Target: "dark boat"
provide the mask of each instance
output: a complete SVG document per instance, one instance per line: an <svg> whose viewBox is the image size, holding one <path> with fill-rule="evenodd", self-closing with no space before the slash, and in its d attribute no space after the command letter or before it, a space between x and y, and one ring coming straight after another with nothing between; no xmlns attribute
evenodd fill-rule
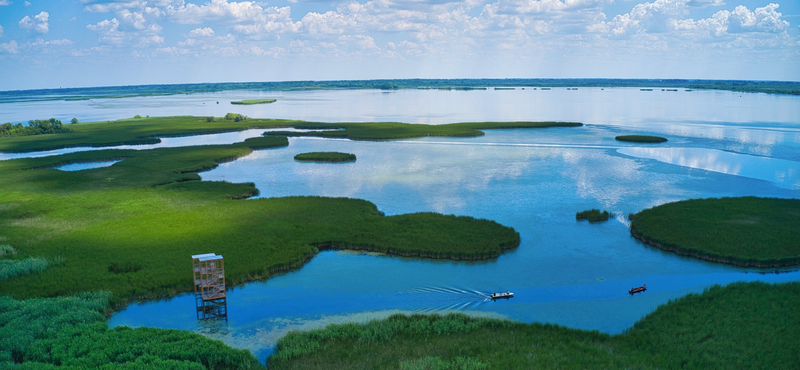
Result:
<svg viewBox="0 0 800 370"><path fill-rule="evenodd" d="M506 292L493 293L489 296L492 300L501 299L509 299L513 297L514 297L514 293L508 291Z"/></svg>
<svg viewBox="0 0 800 370"><path fill-rule="evenodd" d="M647 290L646 285L645 283L643 286L639 287L632 288L628 291L630 295L634 295L634 294L643 292Z"/></svg>

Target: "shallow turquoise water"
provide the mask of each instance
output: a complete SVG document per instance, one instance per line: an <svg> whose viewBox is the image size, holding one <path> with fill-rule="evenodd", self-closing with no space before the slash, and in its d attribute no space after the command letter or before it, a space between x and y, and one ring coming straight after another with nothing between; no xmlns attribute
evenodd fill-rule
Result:
<svg viewBox="0 0 800 370"><path fill-rule="evenodd" d="M432 261L347 252L322 252L299 270L228 291L228 323L198 323L192 295L181 295L170 300L133 304L111 317L109 325L149 326L195 330L235 346L252 350L263 361L280 337L291 329L306 330L334 322L363 321L400 312L463 312L531 322L547 322L611 333L621 332L663 303L715 284L757 280L775 282L800 280L800 272L777 273L732 267L685 258L643 245L630 237L626 214L680 199L749 195L800 198L800 97L709 91L641 92L637 89L581 89L577 91L453 91L405 90L389 93L375 91L245 92L74 102L31 103L4 105L10 121L36 106L85 121L144 115L191 114L220 116L231 110L255 117L286 118L327 121L399 121L437 124L464 121L556 120L585 122L585 127L490 131L478 138L427 138L386 142L366 142L292 137L288 148L263 150L200 175L207 181L255 182L263 197L310 195L362 198L373 202L387 215L431 211L490 219L515 228L521 235L522 245L492 261L470 262ZM356 163L328 164L296 162L293 155L309 151L339 151L357 154ZM234 142L261 132L164 140L168 146ZM600 225L574 221L575 212L593 208L614 212L616 218ZM650 134L668 137L668 143L650 145L616 142L614 136L625 134ZM229 100L277 96L278 103L231 108ZM507 301L487 302L485 294L499 290L516 292L516 297ZM648 292L631 297L626 289L646 283Z"/></svg>
<svg viewBox="0 0 800 370"><path fill-rule="evenodd" d="M74 163L57 167L55 168L64 171L78 171L99 168L107 167L111 166L116 163L122 160L116 160L112 161L92 162Z"/></svg>

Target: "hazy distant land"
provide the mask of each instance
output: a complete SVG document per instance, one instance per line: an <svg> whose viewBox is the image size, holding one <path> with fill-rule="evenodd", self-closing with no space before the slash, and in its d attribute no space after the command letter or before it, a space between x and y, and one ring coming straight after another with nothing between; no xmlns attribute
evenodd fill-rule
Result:
<svg viewBox="0 0 800 370"><path fill-rule="evenodd" d="M543 87L547 88L560 87L640 87L672 89L680 88L691 89L709 89L777 94L800 95L800 82L778 81L706 80L676 79L385 79L379 80L294 81L266 82L220 83L118 86L0 91L0 103L32 101L73 100L84 100L104 98L120 98L142 96L154 96L240 90L284 91L315 90L372 89L392 90L401 89L455 89L460 90L485 89L489 87Z"/></svg>

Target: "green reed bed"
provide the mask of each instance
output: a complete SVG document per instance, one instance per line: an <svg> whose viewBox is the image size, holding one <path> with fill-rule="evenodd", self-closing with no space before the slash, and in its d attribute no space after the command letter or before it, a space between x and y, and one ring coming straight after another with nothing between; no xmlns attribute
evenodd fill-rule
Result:
<svg viewBox="0 0 800 370"><path fill-rule="evenodd" d="M295 155L294 159L298 161L311 162L329 162L333 163L346 162L352 162L356 161L356 155L351 153L331 152L311 152L307 153L302 153Z"/></svg>
<svg viewBox="0 0 800 370"><path fill-rule="evenodd" d="M622 334L611 336L593 331L575 330L555 325L529 324L501 320L469 317L461 314L396 316L364 324L331 325L324 329L307 332L292 332L279 341L276 351L268 360L269 369L335 369L368 368L395 369L431 364L454 368L454 364L467 364L468 368L511 369L550 368L571 369L600 368L662 368L725 369L796 368L800 363L800 354L795 349L800 347L800 310L795 310L800 301L800 283L773 285L761 283L736 283L725 287L712 287L702 294L692 294L663 305Z"/></svg>
<svg viewBox="0 0 800 370"><path fill-rule="evenodd" d="M110 290L114 295L113 304L124 304L132 300L169 296L194 289L188 274L191 254L214 252L225 256L229 284L236 285L300 266L321 249L334 248L376 251L408 256L473 260L498 257L503 251L519 245L519 234L512 229L488 220L424 213L386 217L371 202L344 198L301 197L237 200L257 194L254 185L201 181L197 172L212 169L222 162L245 156L257 148L280 147L288 144L286 137L257 137L238 144L142 150L109 150L82 152L52 157L0 161L0 211L0 237L17 247L17 258L40 257L64 257L66 262L41 272L0 281L0 294L22 298L76 294L83 291ZM110 158L124 159L109 167L65 173L51 168L66 163L106 160Z"/></svg>
<svg viewBox="0 0 800 370"><path fill-rule="evenodd" d="M0 296L0 368L45 369L49 368L70 369L105 368L174 369L259 369L263 368L249 351L230 348L219 341L208 339L198 334L177 330L119 327L110 330L104 322L109 309L109 293L83 293L75 296L18 300Z"/></svg>
<svg viewBox="0 0 800 370"><path fill-rule="evenodd" d="M576 213L576 220L580 221L581 220L586 220L591 223L602 222L607 221L611 215L607 210L601 211L597 209L592 209Z"/></svg>
<svg viewBox="0 0 800 370"><path fill-rule="evenodd" d="M276 99L253 99L255 100L250 100L232 101L231 104L236 105L247 105L266 104L273 103L277 101Z"/></svg>
<svg viewBox="0 0 800 370"><path fill-rule="evenodd" d="M636 213L631 225L631 234L646 243L682 255L690 256L716 262L755 267L780 267L800 265L800 200L750 197L713 199L695 199L666 204Z"/></svg>
<svg viewBox="0 0 800 370"><path fill-rule="evenodd" d="M15 249L10 245L0 245L0 257L6 256L7 255L11 255L15 253Z"/></svg>
<svg viewBox="0 0 800 370"><path fill-rule="evenodd" d="M220 117L216 118L184 116L170 117L136 118L113 121L92 122L69 125L70 132L48 135L23 136L0 138L0 151L7 152L23 152L85 146L97 147L102 146L147 144L154 144L161 141L156 137L169 137L219 133L261 128L289 127L302 121L259 119L234 119L242 115L232 114L227 117Z"/></svg>
<svg viewBox="0 0 800 370"><path fill-rule="evenodd" d="M47 259L35 257L18 260L0 260L0 280L4 280L28 274L42 272L48 268L48 263Z"/></svg>
<svg viewBox="0 0 800 370"><path fill-rule="evenodd" d="M485 135L481 130L494 129L545 128L554 127L581 127L582 123L570 122L473 122L436 125L397 123L391 122L365 123L315 123L307 122L300 124L293 125L294 128L325 130L329 131L295 132L265 132L265 136L308 136L334 138L346 138L354 140L391 140L422 137L438 136L447 137L473 137Z"/></svg>
<svg viewBox="0 0 800 370"><path fill-rule="evenodd" d="M583 124L566 122L501 122L461 123L442 125L409 124L401 123L317 123L293 120L269 119L256 119L229 112L225 117L196 117L190 116L139 118L100 122L93 122L70 125L69 132L47 135L0 137L0 152L23 152L85 146L95 147L121 145L154 144L161 142L157 137L169 137L219 133L264 128L312 128L337 130L307 133L284 132L270 135L296 136L303 135L371 140L384 140L431 136L479 136L484 134L479 129L560 127L577 127Z"/></svg>
<svg viewBox="0 0 800 370"><path fill-rule="evenodd" d="M627 142L646 143L660 143L668 141L666 138L656 136L640 135L623 135L619 136L616 136L614 140Z"/></svg>

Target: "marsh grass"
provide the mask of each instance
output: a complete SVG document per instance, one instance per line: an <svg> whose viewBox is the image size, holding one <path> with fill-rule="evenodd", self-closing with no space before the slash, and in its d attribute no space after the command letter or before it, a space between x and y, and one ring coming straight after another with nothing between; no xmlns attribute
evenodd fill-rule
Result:
<svg viewBox="0 0 800 370"><path fill-rule="evenodd" d="M48 268L48 260L44 258L33 257L19 260L0 260L0 280L5 280L24 275L43 272Z"/></svg>
<svg viewBox="0 0 800 370"><path fill-rule="evenodd" d="M576 213L576 220L580 221L581 220L587 220L591 223L602 222L607 221L611 215L607 210L601 211L597 209L592 209Z"/></svg>
<svg viewBox="0 0 800 370"><path fill-rule="evenodd" d="M631 235L651 245L680 254L712 261L744 266L761 267L783 267L800 265L800 199L741 197L740 198L696 199L665 204L636 213L631 224Z"/></svg>
<svg viewBox="0 0 800 370"><path fill-rule="evenodd" d="M205 338L198 334L175 330L120 327L109 329L104 322L109 309L110 293L83 293L75 296L18 300L7 297L0 297L0 367L46 369L51 367L61 369L114 368L161 369L258 369L263 368L249 351L227 347L222 342Z"/></svg>
<svg viewBox="0 0 800 370"><path fill-rule="evenodd" d="M458 357L450 361L442 360L441 358L428 356L423 358L412 360L405 360L399 363L400 370L480 370L487 369L487 365L479 361L470 358Z"/></svg>
<svg viewBox="0 0 800 370"><path fill-rule="evenodd" d="M335 131L327 131L306 133L290 132L273 132L266 135L298 136L302 135L340 138L344 137L356 140L385 140L432 136L457 136L470 137L483 135L482 129L525 128L568 127L579 127L582 123L562 122L493 122L461 123L441 125L410 124L385 122L373 123L321 123L292 120L268 119L254 119L235 113L228 113L224 118L186 116L127 119L104 122L93 122L70 125L70 132L53 135L45 135L10 137L0 137L0 152L24 152L84 146L94 147L123 145L156 144L160 142L159 137L171 137L220 133L265 128L333 129Z"/></svg>
<svg viewBox="0 0 800 370"><path fill-rule="evenodd" d="M473 368L506 369L554 368L567 369L608 368L676 369L681 368L708 369L731 369L796 368L800 363L800 327L797 323L800 318L800 282L775 285L760 283L735 283L725 287L714 286L701 294L691 294L661 306L622 334L611 336L593 331L575 330L555 325L529 324L485 318L472 318L461 314L396 316L364 324L341 324L310 332L292 332L280 340L274 353L268 360L269 369L428 368L459 368L452 365L462 363Z"/></svg>
<svg viewBox="0 0 800 370"><path fill-rule="evenodd" d="M614 140L627 142L646 143L660 143L668 141L666 138L656 136L640 135L623 135L619 136L616 136Z"/></svg>
<svg viewBox="0 0 800 370"><path fill-rule="evenodd" d="M231 104L236 105L247 105L264 104L273 103L277 100L275 99L253 99L255 100L250 100L232 101Z"/></svg>
<svg viewBox="0 0 800 370"><path fill-rule="evenodd" d="M23 275L0 281L0 293L22 298L76 294L83 291L110 290L113 294L112 304L116 307L136 299L166 297L193 290L188 274L191 254L210 251L225 255L228 285L236 285L299 267L322 249L349 249L375 251L404 256L469 260L493 258L519 244L519 234L512 229L488 220L424 213L386 217L371 202L344 198L301 197L237 200L257 194L254 184L201 181L197 172L214 168L220 163L247 155L257 148L276 148L289 145L286 137L256 137L237 144L142 150L108 150L72 153L60 156L0 161L0 187L5 190L0 194L0 227L9 243L18 246L19 257L66 258L68 263L33 275ZM113 166L76 172L65 172L50 168L61 163L104 160L109 158L124 159Z"/></svg>
<svg viewBox="0 0 800 370"><path fill-rule="evenodd" d="M140 271L143 267L142 263L134 262L127 261L125 262L113 262L108 266L108 271L115 274L119 274L130 273Z"/></svg>
<svg viewBox="0 0 800 370"><path fill-rule="evenodd" d="M307 136L337 138L347 138L353 140L391 140L433 136L450 137L476 137L486 134L480 130L495 129L550 128L555 127L581 127L582 123L568 122L472 122L437 125L413 124L390 122L350 123L308 123L295 124L293 127L302 129L321 130L327 131L294 132L282 131L265 132L264 136Z"/></svg>
<svg viewBox="0 0 800 370"><path fill-rule="evenodd" d="M315 162L329 162L333 163L346 162L353 162L357 160L355 154L336 152L310 152L308 153L302 153L295 155L294 159L298 161Z"/></svg>
<svg viewBox="0 0 800 370"><path fill-rule="evenodd" d="M0 245L0 257L15 254L15 249L10 245Z"/></svg>

